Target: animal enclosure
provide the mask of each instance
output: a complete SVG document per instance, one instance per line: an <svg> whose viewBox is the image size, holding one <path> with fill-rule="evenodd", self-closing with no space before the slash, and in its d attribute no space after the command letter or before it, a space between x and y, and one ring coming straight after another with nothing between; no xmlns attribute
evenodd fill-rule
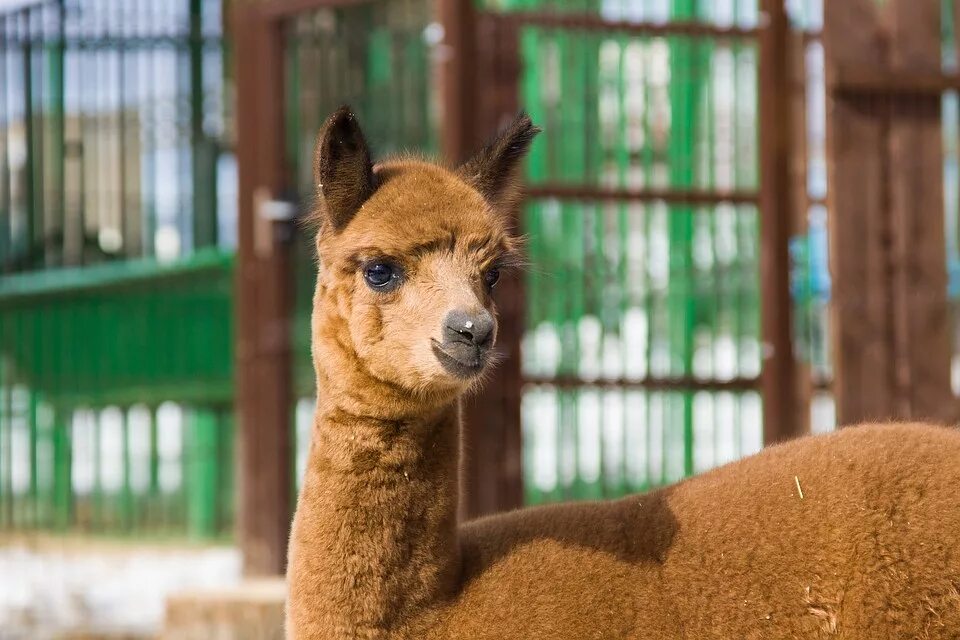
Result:
<svg viewBox="0 0 960 640"><path fill-rule="evenodd" d="M902 355L920 348L914 329L897 332L913 303L895 292L915 289L935 321L960 294L955 5L937 2L934 33L907 30L897 2L870 2L637 0L437 2L424 0L107 3L50 1L3 14L0 23L0 525L5 530L59 529L95 533L225 536L239 523L241 539L272 550L253 565L276 570L309 433L313 388L308 326L315 266L310 240L295 223L263 217L268 199L310 209L313 143L321 120L343 102L355 107L377 155L408 151L460 159L522 105L544 130L527 163L528 196L517 222L528 238L529 270L499 290L505 362L482 395L468 406L468 514L477 514L518 504L618 495L672 482L810 429L832 430L837 412L846 420L878 415L876 407L834 408L838 376L858 377L856 354L898 343L879 377L920 366ZM931 187L918 241L944 250L917 272L906 255L884 249L891 225L872 236L876 259L870 278L856 279L857 264L827 261L860 252L856 232L834 245L834 207L842 207L851 229L867 228L866 213L850 205L866 183L885 201L883 181L828 180L828 167L842 172L826 108L850 103L855 124L874 118L879 130L846 148L869 157L893 144L885 132L905 117L925 131L927 172L897 193L919 194L924 176L943 175ZM947 53L933 63L904 55L894 80L922 70L922 101L891 104L917 86L879 86L851 98L851 82L835 82L834 52L847 31L824 28L854 11L870 11L879 33ZM931 377L906 377L893 386L899 405L880 409L892 415L920 415L910 390L932 379L951 397L952 315ZM829 339L859 325L858 312L833 316L836 290L876 292L870 344ZM259 491L243 497L238 522L233 512L234 472ZM884 171L916 172L909 153L892 153ZM907 206L890 216L905 225Z"/></svg>

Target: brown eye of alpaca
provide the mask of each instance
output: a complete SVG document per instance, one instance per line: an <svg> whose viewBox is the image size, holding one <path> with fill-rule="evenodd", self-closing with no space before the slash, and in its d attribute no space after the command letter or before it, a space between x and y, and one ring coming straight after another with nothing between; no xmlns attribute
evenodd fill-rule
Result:
<svg viewBox="0 0 960 640"><path fill-rule="evenodd" d="M396 288L400 283L402 275L401 269L397 265L384 261L376 261L368 264L364 267L363 272L364 277L368 285L372 288L378 291L390 291Z"/></svg>
<svg viewBox="0 0 960 640"><path fill-rule="evenodd" d="M496 268L492 268L484 274L484 281L487 287L492 288L496 285L500 277L500 270Z"/></svg>

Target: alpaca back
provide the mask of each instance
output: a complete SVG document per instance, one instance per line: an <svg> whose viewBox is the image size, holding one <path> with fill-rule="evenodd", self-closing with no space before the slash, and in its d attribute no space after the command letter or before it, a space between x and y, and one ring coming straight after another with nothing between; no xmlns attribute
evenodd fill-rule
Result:
<svg viewBox="0 0 960 640"><path fill-rule="evenodd" d="M610 502L559 505L523 510L470 523L462 529L464 568L461 592L437 617L436 637L577 639L582 638L773 638L959 638L960 629L960 432L921 425L868 425L781 445L660 491Z"/></svg>
<svg viewBox="0 0 960 640"><path fill-rule="evenodd" d="M680 523L675 543L664 565L664 584L692 637L863 638L960 638L960 433L943 428L918 425L867 425L774 447L754 457L675 487L668 500Z"/></svg>

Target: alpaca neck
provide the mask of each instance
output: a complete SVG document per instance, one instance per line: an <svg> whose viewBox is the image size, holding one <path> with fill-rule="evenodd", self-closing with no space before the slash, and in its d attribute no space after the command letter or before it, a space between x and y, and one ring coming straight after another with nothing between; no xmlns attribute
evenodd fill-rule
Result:
<svg viewBox="0 0 960 640"><path fill-rule="evenodd" d="M356 362L355 358L335 358L342 341L330 349L315 349L320 399L316 413L310 450L291 541L290 572L290 624L298 629L291 638L333 638L363 630L374 638L400 627L451 592L460 572L457 532L459 441L459 400L436 406L396 397L397 389L381 389L373 395L386 394L382 402L365 402L364 395L377 388L376 380L363 380L363 371L327 371L324 364Z"/></svg>

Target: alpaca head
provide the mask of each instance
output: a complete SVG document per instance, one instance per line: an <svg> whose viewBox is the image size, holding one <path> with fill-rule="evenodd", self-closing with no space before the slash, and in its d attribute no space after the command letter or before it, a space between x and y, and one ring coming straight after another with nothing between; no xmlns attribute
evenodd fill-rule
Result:
<svg viewBox="0 0 960 640"><path fill-rule="evenodd" d="M497 330L493 291L502 271L516 263L517 241L510 231L510 215L519 195L518 177L520 162L538 130L524 114L466 164L453 171L420 160L400 159L374 164L356 117L344 106L329 118L320 132L315 161L318 224L317 247L321 265L318 286L315 330L335 336L340 354L373 379L421 395L443 396L463 392L477 380L493 359Z"/></svg>

